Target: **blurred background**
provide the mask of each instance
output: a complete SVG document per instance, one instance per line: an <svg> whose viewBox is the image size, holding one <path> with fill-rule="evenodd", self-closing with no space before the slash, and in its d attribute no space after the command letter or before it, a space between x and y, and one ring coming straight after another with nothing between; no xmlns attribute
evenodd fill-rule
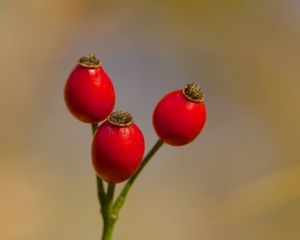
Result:
<svg viewBox="0 0 300 240"><path fill-rule="evenodd" d="M139 239L244 240L300 239L300 156L299 151L300 123L299 93L300 81L300 2L295 0L229 0L225 1L197 0L124 1L34 0L0 0L1 57L0 62L0 240L100 239L102 225L96 194L96 185L90 157L91 130L89 125L80 123L69 114L63 100L63 89L67 78L78 58L92 51L101 58L104 67L112 79L117 93L116 110L124 110L132 113L136 122L144 132L148 150L156 140L151 121L152 112L157 102L166 92L181 88L188 82L198 81L204 89L208 118L205 128L197 140L183 147L164 146L148 165L130 193L116 226L114 239L127 240Z"/></svg>

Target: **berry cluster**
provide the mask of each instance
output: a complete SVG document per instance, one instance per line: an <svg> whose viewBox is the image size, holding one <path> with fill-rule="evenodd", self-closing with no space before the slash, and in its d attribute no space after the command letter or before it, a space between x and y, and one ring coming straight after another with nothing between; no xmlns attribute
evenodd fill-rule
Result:
<svg viewBox="0 0 300 240"><path fill-rule="evenodd" d="M65 102L70 112L79 120L86 123L96 124L101 121L105 120L98 128L94 136L92 144L92 160L95 171L98 177L109 183L119 183L129 178L136 172L142 161L145 147L144 138L142 132L134 122L132 116L128 113L120 111L118 112L112 112L115 104L115 94L114 87L110 78L104 70L98 58L94 54L90 54L85 57L80 58L77 65L71 73L65 86L64 94ZM206 115L203 93L198 83L192 83L186 85L183 89L170 92L161 99L154 110L153 115L153 125L156 132L161 140L166 143L175 146L180 146L188 143L195 139L201 131L205 123Z"/></svg>

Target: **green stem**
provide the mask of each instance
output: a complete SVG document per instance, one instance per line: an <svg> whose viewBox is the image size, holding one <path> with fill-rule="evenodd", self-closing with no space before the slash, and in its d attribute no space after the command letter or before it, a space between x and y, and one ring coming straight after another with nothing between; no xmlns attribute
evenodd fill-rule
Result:
<svg viewBox="0 0 300 240"><path fill-rule="evenodd" d="M114 229L115 220L110 219L106 218L104 218L104 222L102 236L102 240L111 240L112 238L113 229Z"/></svg>
<svg viewBox="0 0 300 240"><path fill-rule="evenodd" d="M104 187L103 180L97 176L96 175L97 189L97 193L99 202L101 207L103 207L105 204L105 192Z"/></svg>
<svg viewBox="0 0 300 240"><path fill-rule="evenodd" d="M114 225L117 219L116 215L114 215L113 210L113 200L114 196L115 184L113 184L109 183L107 192L106 197L105 205L102 212L103 219L104 223L103 227L102 240L111 240L112 236L113 230Z"/></svg>
<svg viewBox="0 0 300 240"><path fill-rule="evenodd" d="M112 209L113 205L114 192L115 188L115 184L110 183L109 182L108 187L106 198L106 203L105 208L106 208L109 213L111 209Z"/></svg>
<svg viewBox="0 0 300 240"><path fill-rule="evenodd" d="M97 187L97 191L98 199L102 210L103 206L104 208L105 200L105 192L104 187L103 180L97 176L96 177ZM91 124L93 134L94 136L98 127L98 123L94 123L96 124Z"/></svg>
<svg viewBox="0 0 300 240"><path fill-rule="evenodd" d="M114 212L116 216L117 216L124 203L126 199L126 197L133 184L140 173L153 156L159 149L163 144L163 141L159 139L145 157L141 164L139 168L135 173L127 182L124 186L121 192L114 205Z"/></svg>

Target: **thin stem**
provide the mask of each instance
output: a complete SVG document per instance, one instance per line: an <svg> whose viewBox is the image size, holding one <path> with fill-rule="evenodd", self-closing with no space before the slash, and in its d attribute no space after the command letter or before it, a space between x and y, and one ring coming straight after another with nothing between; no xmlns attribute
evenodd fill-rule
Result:
<svg viewBox="0 0 300 240"><path fill-rule="evenodd" d="M105 194L104 185L102 179L97 176L96 177L97 187L97 191L98 199L102 210L103 206L104 208L105 202ZM93 135L94 136L98 127L98 123L93 123L95 124L91 124Z"/></svg>
<svg viewBox="0 0 300 240"><path fill-rule="evenodd" d="M103 180L97 176L96 175L97 188L97 192L98 198L101 208L105 205L105 192L104 187Z"/></svg>
<svg viewBox="0 0 300 240"><path fill-rule="evenodd" d="M103 219L104 223L103 228L102 240L111 240L112 236L113 230L114 225L117 219L112 210L113 206L113 200L114 196L115 184L113 184L109 183L107 192L106 197L105 205L102 212Z"/></svg>
<svg viewBox="0 0 300 240"><path fill-rule="evenodd" d="M102 240L110 240L112 239L112 235L114 227L115 221L107 218L104 218L103 221L104 221L103 228L102 236Z"/></svg>
<svg viewBox="0 0 300 240"><path fill-rule="evenodd" d="M139 168L135 173L127 182L124 186L121 192L114 205L114 212L117 216L126 199L126 197L130 189L138 176L143 169L153 156L160 148L163 144L163 141L159 139L145 157L141 164Z"/></svg>
<svg viewBox="0 0 300 240"><path fill-rule="evenodd" d="M110 183L109 182L108 187L106 198L106 203L107 203L105 207L106 207L108 211L110 210L113 204L114 192L115 188L115 184Z"/></svg>

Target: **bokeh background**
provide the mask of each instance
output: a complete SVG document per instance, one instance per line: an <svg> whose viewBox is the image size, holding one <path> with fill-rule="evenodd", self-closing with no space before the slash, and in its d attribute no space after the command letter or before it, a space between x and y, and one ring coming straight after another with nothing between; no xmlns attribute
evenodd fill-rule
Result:
<svg viewBox="0 0 300 240"><path fill-rule="evenodd" d="M144 133L148 150L157 139L151 124L152 110L160 98L168 91L181 88L188 82L198 81L204 89L208 115L207 123L200 137L192 143L183 147L164 146L147 167L134 186L122 211L115 230L114 239L231 240L292 240L300 238L300 159L299 149L300 129L299 91L300 87L300 2L296 0L230 0L224 1L210 0L178 1L112 0L108 1L52 0L0 0L1 53L0 70L0 240L99 239L102 225L97 203L95 178L90 159L91 130L89 125L78 122L67 112L63 99L63 89L65 81L79 57L93 51L102 59L104 67L113 80L117 93L117 109L131 112Z"/></svg>

